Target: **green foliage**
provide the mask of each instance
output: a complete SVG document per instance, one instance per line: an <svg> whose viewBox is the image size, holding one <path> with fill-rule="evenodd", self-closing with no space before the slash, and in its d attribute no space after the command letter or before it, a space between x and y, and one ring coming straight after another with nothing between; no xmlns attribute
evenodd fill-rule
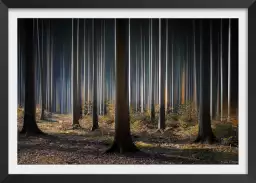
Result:
<svg viewBox="0 0 256 183"><path fill-rule="evenodd" d="M184 104L182 104L178 105L176 111L177 109L177 114L180 118L181 120L186 121L192 121L193 117L194 119L197 118L198 114L198 112L194 109L193 104L193 102L192 101L188 101Z"/></svg>
<svg viewBox="0 0 256 183"><path fill-rule="evenodd" d="M17 115L18 113L18 118L22 117L24 115L24 111L23 108L19 107L18 106Z"/></svg>
<svg viewBox="0 0 256 183"><path fill-rule="evenodd" d="M152 148L155 146L153 144L147 143L141 141L137 141L136 143L135 141L135 145L139 148L141 149L142 148Z"/></svg>
<svg viewBox="0 0 256 183"><path fill-rule="evenodd" d="M140 129L142 124L142 121L140 120L136 120L132 122L131 125L131 130L135 130L135 131Z"/></svg>
<svg viewBox="0 0 256 183"><path fill-rule="evenodd" d="M107 114L113 118L114 118L115 112L115 104L110 102L111 101L106 101Z"/></svg>
<svg viewBox="0 0 256 183"><path fill-rule="evenodd" d="M130 115L130 119L131 129L132 129L136 130L140 128L144 119L144 116L138 113L134 113L136 114L132 114Z"/></svg>
<svg viewBox="0 0 256 183"><path fill-rule="evenodd" d="M226 138L231 136L234 135L234 129L232 124L230 123L220 123L214 126L216 127L213 127L213 131L215 135L219 137L223 137Z"/></svg>
<svg viewBox="0 0 256 183"><path fill-rule="evenodd" d="M107 115L101 116L99 118L102 123L104 123L109 124L109 125L114 123L114 118L108 114Z"/></svg>
<svg viewBox="0 0 256 183"><path fill-rule="evenodd" d="M214 134L220 139L221 143L221 144L225 145L238 146L238 134L237 132L238 128L231 123L222 123L215 125L215 127L213 129Z"/></svg>
<svg viewBox="0 0 256 183"><path fill-rule="evenodd" d="M86 101L82 108L84 114L87 115L91 114L92 112L92 102L90 101Z"/></svg>
<svg viewBox="0 0 256 183"><path fill-rule="evenodd" d="M176 114L172 114L171 117L172 120L177 121L179 120L179 116Z"/></svg>
<svg viewBox="0 0 256 183"><path fill-rule="evenodd" d="M145 111L144 113L130 113L130 119L131 129L134 131L143 130L143 129L145 130L155 128L157 125L157 118L158 120L157 116L156 118L152 123L151 118L149 111Z"/></svg>
<svg viewBox="0 0 256 183"><path fill-rule="evenodd" d="M184 120L179 120L179 123L182 128L187 128L189 126L188 123L183 121Z"/></svg>

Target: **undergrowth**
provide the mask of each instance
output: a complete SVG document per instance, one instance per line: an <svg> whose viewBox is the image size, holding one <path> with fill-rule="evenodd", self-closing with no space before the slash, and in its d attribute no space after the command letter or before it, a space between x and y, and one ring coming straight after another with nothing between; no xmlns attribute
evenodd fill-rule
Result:
<svg viewBox="0 0 256 183"><path fill-rule="evenodd" d="M182 105L178 105L174 108L170 108L166 110L166 128L163 136L169 137L168 136L173 137L173 135L180 139L189 139L191 140L196 137L199 129L198 125L197 112L193 108L193 102L188 102ZM145 132L149 134L153 133L157 128L158 121L159 117L159 105L155 105L155 120L151 121L150 110L145 110L141 114L140 109L136 112L132 107L130 114L130 126L132 133L140 133ZM238 119L234 119L230 122L212 121L212 128L213 132L218 139L220 139L221 143L227 145L231 145L238 146ZM103 128L109 130L114 131L114 117L115 105L109 102L106 102L106 108L107 112L105 116L99 115L99 123L100 129ZM80 125L85 129L90 129L92 121L91 114L91 103L86 103L84 106L84 114L80 121ZM71 115L63 115L68 116L66 120L62 121L64 120L58 121L62 123L62 126L58 129L66 132L64 133L73 133L70 131L66 131L71 123ZM24 113L23 107L19 107L17 111L18 117L18 121L22 121ZM37 107L36 114L38 122L40 118L40 109L38 105ZM58 115L55 115L56 119L58 118ZM109 132L104 132L105 135Z"/></svg>

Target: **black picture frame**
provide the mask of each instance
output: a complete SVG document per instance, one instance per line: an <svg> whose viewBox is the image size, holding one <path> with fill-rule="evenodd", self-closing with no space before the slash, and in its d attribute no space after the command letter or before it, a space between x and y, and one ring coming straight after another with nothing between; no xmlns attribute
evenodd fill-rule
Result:
<svg viewBox="0 0 256 183"><path fill-rule="evenodd" d="M1 73L0 82L1 86L0 95L0 104L1 108L0 113L0 153L0 182L4 183L11 182L27 182L25 183L33 182L42 183L47 182L52 183L59 182L66 183L73 182L77 183L82 182L118 182L122 181L133 182L160 182L195 182L199 183L212 182L216 183L227 182L237 183L248 182L256 182L256 158L255 160L256 149L254 145L254 141L256 134L254 130L255 123L251 114L249 121L249 113L248 116L248 175L160 175L88 175L9 175L8 172L8 9L11 8L243 8L248 10L248 67L250 62L250 66L247 70L255 68L252 64L256 62L256 3L251 0L216 0L212 1L198 0L178 0L176 1L160 0L155 1L151 0L144 1L132 0L127 1L113 0L95 0L91 1L79 0L74 0L70 1L66 0L6 0L0 0L0 75ZM251 109L248 105L248 112L253 110L253 104L255 104L255 95L251 95L256 93L253 74L256 72L250 72L250 76L248 72L248 85L250 79L252 86L250 87L251 91L250 100Z"/></svg>

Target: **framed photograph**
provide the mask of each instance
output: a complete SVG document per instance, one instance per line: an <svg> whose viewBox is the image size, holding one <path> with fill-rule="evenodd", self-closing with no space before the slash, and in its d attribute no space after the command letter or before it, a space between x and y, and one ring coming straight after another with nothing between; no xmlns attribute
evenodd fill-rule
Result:
<svg viewBox="0 0 256 183"><path fill-rule="evenodd" d="M256 4L251 1L233 1L229 0L208 2L202 0L169 2L161 1L136 2L106 1L99 0L92 2L77 0L71 2L65 1L1 1L0 5L1 67L3 91L1 97L2 104L0 129L2 149L0 159L0 182L37 181L46 182L65 181L119 181L118 179L141 182L145 180L151 182L159 181L159 174L162 181L178 181L217 182L256 182L253 140L247 139L254 139L252 123L249 129L248 106L248 61L255 59L255 26Z"/></svg>

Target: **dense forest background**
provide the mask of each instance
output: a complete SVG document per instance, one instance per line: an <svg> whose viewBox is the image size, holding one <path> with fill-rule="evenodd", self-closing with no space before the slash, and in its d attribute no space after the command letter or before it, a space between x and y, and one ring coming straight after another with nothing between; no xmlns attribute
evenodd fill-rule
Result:
<svg viewBox="0 0 256 183"><path fill-rule="evenodd" d="M164 163L238 163L238 19L18 19L18 125L20 132L18 143L18 157L19 163L73 164L90 163L141 163L145 164ZM34 162L30 157L36 157Z"/></svg>

